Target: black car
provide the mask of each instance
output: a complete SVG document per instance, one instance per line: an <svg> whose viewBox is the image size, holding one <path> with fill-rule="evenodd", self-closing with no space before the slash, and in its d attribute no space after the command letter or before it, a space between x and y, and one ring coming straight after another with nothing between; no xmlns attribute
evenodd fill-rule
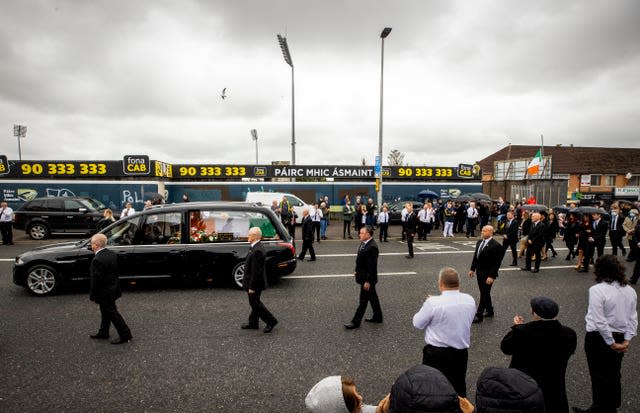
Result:
<svg viewBox="0 0 640 413"><path fill-rule="evenodd" d="M52 234L72 234L83 235L92 234L97 231L97 223L103 216L103 211L108 208L99 201L89 197L50 197L46 198L37 198L27 202L14 212L15 219L13 226L19 230L25 230L31 239L39 240L47 238Z"/></svg>
<svg viewBox="0 0 640 413"><path fill-rule="evenodd" d="M107 237L107 247L118 254L120 279L153 278L171 278L212 281L230 279L236 287L241 287L244 271L244 261L250 247L247 236L250 227L261 227L262 239L266 252L266 276L271 278L292 273L296 267L295 249L292 239L277 217L270 209L247 203L201 202L190 202L181 204L159 205L119 220L100 232ZM41 296L52 294L68 281L88 279L93 253L90 249L90 239L74 243L61 243L40 247L16 257L13 273L13 283L27 288L29 292Z"/></svg>
<svg viewBox="0 0 640 413"><path fill-rule="evenodd" d="M423 203L416 201L399 201L388 204L389 212L389 224L401 224L401 214L407 202L411 202L413 204L413 208L416 213L423 208Z"/></svg>

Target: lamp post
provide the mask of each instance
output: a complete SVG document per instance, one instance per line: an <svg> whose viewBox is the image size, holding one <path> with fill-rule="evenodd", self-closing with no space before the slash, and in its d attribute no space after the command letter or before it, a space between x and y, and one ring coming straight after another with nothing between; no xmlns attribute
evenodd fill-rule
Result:
<svg viewBox="0 0 640 413"><path fill-rule="evenodd" d="M292 98L291 135L291 164L296 165L295 156L295 96L294 92L295 88L294 79L294 67L288 46L287 39L279 34L277 36L283 55L285 61L291 68L291 84Z"/></svg>
<svg viewBox="0 0 640 413"><path fill-rule="evenodd" d="M255 143L256 159L256 165L258 165L258 138L257 131L256 129L252 129L250 132L253 141L254 139Z"/></svg>
<svg viewBox="0 0 640 413"><path fill-rule="evenodd" d="M14 136L17 137L18 141L19 157L20 162L21 160L21 149L20 138L22 138L26 137L27 127L22 125L15 125L14 123Z"/></svg>
<svg viewBox="0 0 640 413"><path fill-rule="evenodd" d="M383 90L384 68L384 40L391 33L392 28L386 26L380 34L381 42L381 67L380 90L380 103L379 126L379 144L378 146L379 170L377 186L377 197L378 211L381 211L383 195L382 185L383 179L382 165L383 159Z"/></svg>

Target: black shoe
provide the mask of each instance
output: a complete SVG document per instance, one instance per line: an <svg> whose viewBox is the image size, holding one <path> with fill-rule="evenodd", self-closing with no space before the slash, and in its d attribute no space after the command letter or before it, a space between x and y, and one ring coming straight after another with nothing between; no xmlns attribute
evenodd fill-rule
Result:
<svg viewBox="0 0 640 413"><path fill-rule="evenodd" d="M552 258L557 256L558 254L554 251L552 255Z"/></svg>
<svg viewBox="0 0 640 413"><path fill-rule="evenodd" d="M512 266L516 267L518 266L518 262L516 261L513 262L509 265Z"/></svg>
<svg viewBox="0 0 640 413"><path fill-rule="evenodd" d="M579 269L578 272L581 273L586 273L590 272L586 269L582 268L583 269Z"/></svg>
<svg viewBox="0 0 640 413"><path fill-rule="evenodd" d="M266 326L263 331L265 333L270 333L273 329L278 323L277 319L273 324L269 325Z"/></svg>
<svg viewBox="0 0 640 413"><path fill-rule="evenodd" d="M347 324L344 324L345 329L349 329L347 330L359 328L359 324L356 324L352 322L351 322Z"/></svg>
<svg viewBox="0 0 640 413"><path fill-rule="evenodd" d="M312 262L317 260L314 258L310 259L312 258L305 260L308 262Z"/></svg>
<svg viewBox="0 0 640 413"><path fill-rule="evenodd" d="M485 311L483 315L483 317L490 317L488 318L494 317L494 313L493 311L491 312Z"/></svg>
<svg viewBox="0 0 640 413"><path fill-rule="evenodd" d="M531 268L522 267L521 270L524 271L531 271Z"/></svg>
<svg viewBox="0 0 640 413"><path fill-rule="evenodd" d="M256 325L250 324L243 324L242 326L241 324L241 329L259 329L259 327L256 323Z"/></svg>
<svg viewBox="0 0 640 413"><path fill-rule="evenodd" d="M297 259L300 260L304 260L304 257L302 257L298 256Z"/></svg>
<svg viewBox="0 0 640 413"><path fill-rule="evenodd" d="M410 259L414 258L414 256L412 255L406 255L405 258Z"/></svg>
<svg viewBox="0 0 640 413"><path fill-rule="evenodd" d="M349 239L353 239L353 237L352 236L348 236Z"/></svg>
<svg viewBox="0 0 640 413"><path fill-rule="evenodd" d="M586 409L582 409L577 407L572 407L573 412L576 413L590 413L594 411L590 408Z"/></svg>
<svg viewBox="0 0 640 413"><path fill-rule="evenodd" d="M91 335L90 334L90 338L93 339L108 339L109 337L108 333L107 335L103 334L97 333L99 334Z"/></svg>
<svg viewBox="0 0 640 413"><path fill-rule="evenodd" d="M538 273L539 271L539 269L534 269L530 271L533 273Z"/></svg>
<svg viewBox="0 0 640 413"><path fill-rule="evenodd" d="M132 336L128 336L126 337L121 337L117 339L111 341L111 344L116 345L128 343L132 338Z"/></svg>
<svg viewBox="0 0 640 413"><path fill-rule="evenodd" d="M570 261L571 259L571 254L569 254L565 259L566 261Z"/></svg>
<svg viewBox="0 0 640 413"><path fill-rule="evenodd" d="M472 323L476 324L479 323L483 322L483 317L481 316L476 315L474 318Z"/></svg>
<svg viewBox="0 0 640 413"><path fill-rule="evenodd" d="M374 323L381 323L383 322L382 318L367 318L366 317L365 322Z"/></svg>

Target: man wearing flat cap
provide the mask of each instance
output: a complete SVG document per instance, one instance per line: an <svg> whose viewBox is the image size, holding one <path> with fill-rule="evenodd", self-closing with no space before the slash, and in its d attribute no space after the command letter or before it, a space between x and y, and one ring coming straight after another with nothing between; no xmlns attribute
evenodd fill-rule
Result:
<svg viewBox="0 0 640 413"><path fill-rule="evenodd" d="M577 337L575 331L563 325L555 319L559 312L559 305L548 297L534 297L530 303L531 307L532 321L525 323L524 318L518 315L514 317L514 324L509 332L503 339L501 343L501 349L505 354L513 356L509 367L518 369L530 376L537 382L544 395L545 405L545 410L549 412L569 412L565 383L565 377L568 360L575 351L577 343Z"/></svg>

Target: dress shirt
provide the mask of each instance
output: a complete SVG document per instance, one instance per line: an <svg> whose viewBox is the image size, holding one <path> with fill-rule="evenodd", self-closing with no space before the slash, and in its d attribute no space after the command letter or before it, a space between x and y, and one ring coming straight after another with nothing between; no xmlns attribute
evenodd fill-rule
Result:
<svg viewBox="0 0 640 413"><path fill-rule="evenodd" d="M444 290L441 295L429 297L424 303L421 309L413 316L413 326L418 329L425 329L425 340L427 344L439 347L450 347L458 349L464 349L470 346L471 325L476 312L475 300L468 294L462 293L458 290Z"/></svg>
<svg viewBox="0 0 640 413"><path fill-rule="evenodd" d="M617 230L617 221L618 217L617 214L612 214L611 221L611 230Z"/></svg>
<svg viewBox="0 0 640 413"><path fill-rule="evenodd" d="M636 335L638 322L636 309L637 297L635 290L629 286L622 286L617 282L611 282L613 283L601 282L589 288L589 296L588 311L585 319L587 332L598 331L608 346L613 344L614 340L612 336L613 332L623 333L625 340L630 340Z"/></svg>
<svg viewBox="0 0 640 413"><path fill-rule="evenodd" d="M135 209L131 208L126 208L122 210L120 217L123 218L134 214L135 213Z"/></svg>
<svg viewBox="0 0 640 413"><path fill-rule="evenodd" d="M485 248L489 241L489 239L484 239L481 243L478 249L477 255L475 256L479 256L483 249Z"/></svg>
<svg viewBox="0 0 640 413"><path fill-rule="evenodd" d="M478 216L478 212L476 208L472 208L470 206L467 210L467 217L470 218L477 218Z"/></svg>
<svg viewBox="0 0 640 413"><path fill-rule="evenodd" d="M0 209L0 222L12 222L13 220L13 211L11 207L8 207Z"/></svg>
<svg viewBox="0 0 640 413"><path fill-rule="evenodd" d="M381 212L378 217L378 222L381 223L387 223L389 219L388 216L388 212Z"/></svg>
<svg viewBox="0 0 640 413"><path fill-rule="evenodd" d="M323 215L322 216L322 211L318 208L314 208L312 214L310 210L310 215L313 222L320 222L321 219Z"/></svg>
<svg viewBox="0 0 640 413"><path fill-rule="evenodd" d="M408 211L406 207L402 209L401 214L401 220L402 222L406 222L407 214L408 216Z"/></svg>

